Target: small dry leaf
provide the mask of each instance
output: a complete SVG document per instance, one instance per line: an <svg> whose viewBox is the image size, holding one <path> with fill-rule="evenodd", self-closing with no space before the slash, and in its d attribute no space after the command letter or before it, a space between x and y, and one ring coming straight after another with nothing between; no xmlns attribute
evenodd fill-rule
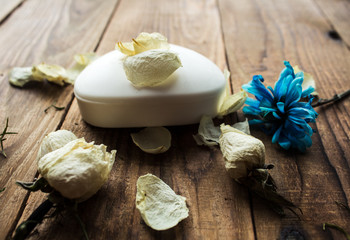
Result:
<svg viewBox="0 0 350 240"><path fill-rule="evenodd" d="M219 140L220 146L221 151L225 159L225 167L230 176L234 179L237 179L247 177L249 170L256 168L260 168L264 166L265 160L265 147L263 143L258 139L252 136L246 134L228 125L222 124L221 127L221 131L222 133Z"/></svg>
<svg viewBox="0 0 350 240"><path fill-rule="evenodd" d="M170 148L171 144L171 133L166 128L162 127L147 127L137 133L132 133L131 136L133 141L142 151L153 154L157 154L165 152Z"/></svg>
<svg viewBox="0 0 350 240"><path fill-rule="evenodd" d="M193 136L197 144L199 145L214 146L219 144L219 139L221 134L221 130L219 126L215 126L213 121L211 117L209 116L202 116L201 120L199 125L198 134L197 134ZM250 134L249 125L247 118L246 120L242 122L238 122L231 126L247 134Z"/></svg>
<svg viewBox="0 0 350 240"><path fill-rule="evenodd" d="M240 109L244 104L248 96L246 92L243 90L235 94L231 95L230 92L229 84L227 84L226 89L226 95L219 109L219 111L217 115L218 118L221 118ZM229 83L229 78L230 74L229 71L225 70L224 73L225 78L227 79L227 83Z"/></svg>
<svg viewBox="0 0 350 240"><path fill-rule="evenodd" d="M159 84L164 81L176 70L182 65L178 55L174 53L167 50L159 49L155 49L153 50L149 50L133 56L126 57L123 62L123 66L127 77L129 81L131 81L134 86L139 87L151 87Z"/></svg>
<svg viewBox="0 0 350 240"><path fill-rule="evenodd" d="M206 115L201 118L198 130L198 134L193 136L195 140L198 145L202 145L211 146L218 145L219 141L219 136L220 138L221 132L220 127L214 125L214 123L211 117Z"/></svg>
<svg viewBox="0 0 350 240"><path fill-rule="evenodd" d="M167 41L167 38L161 34L156 32L152 33L147 33L143 32L138 35L138 37L131 42L118 42L116 47L118 47L121 52L129 56L132 56L143 52L148 50L155 49L169 49L169 45Z"/></svg>
<svg viewBox="0 0 350 240"><path fill-rule="evenodd" d="M177 225L179 222L188 217L188 213L189 211L186 205L186 198L176 194L167 184L157 177L151 174L147 174L138 178L137 184L136 207L140 212L143 219L146 224L153 229L158 231L165 230L169 229Z"/></svg>

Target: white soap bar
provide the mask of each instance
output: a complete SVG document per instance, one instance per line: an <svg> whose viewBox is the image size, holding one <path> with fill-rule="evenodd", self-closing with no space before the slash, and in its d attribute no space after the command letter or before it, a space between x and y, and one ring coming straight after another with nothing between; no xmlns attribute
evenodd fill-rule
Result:
<svg viewBox="0 0 350 240"><path fill-rule="evenodd" d="M194 51L175 45L171 45L170 50L178 54L183 66L179 68L161 85L155 87L137 88L127 79L123 68L122 59L126 56L117 50L108 53L95 61L83 70L76 80L74 90L83 119L88 123L95 126L108 128L135 127L166 126L191 124L199 122L202 115L209 115L214 117L217 113L224 97L226 81L222 72L214 63L202 55Z"/></svg>

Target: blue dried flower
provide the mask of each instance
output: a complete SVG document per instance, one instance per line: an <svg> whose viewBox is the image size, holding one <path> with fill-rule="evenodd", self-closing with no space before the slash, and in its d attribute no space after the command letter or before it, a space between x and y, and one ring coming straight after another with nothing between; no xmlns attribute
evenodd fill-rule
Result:
<svg viewBox="0 0 350 240"><path fill-rule="evenodd" d="M313 144L311 138L313 130L308 123L314 122L318 115L311 105L313 97L310 95L315 89L310 87L302 92L302 85L304 78L303 72L299 72L295 74L293 69L289 62L283 61L286 68L282 71L278 80L275 84L274 90L270 86L266 88L262 83L264 80L261 75L255 75L249 83L242 86L243 89L254 95L257 100L248 97L245 103L248 105L242 109L245 114L256 116L257 118L250 121L250 124L262 124L262 129L269 134L273 135L272 142L277 143L285 149L294 148L304 151ZM307 102L301 101L301 99L308 99Z"/></svg>

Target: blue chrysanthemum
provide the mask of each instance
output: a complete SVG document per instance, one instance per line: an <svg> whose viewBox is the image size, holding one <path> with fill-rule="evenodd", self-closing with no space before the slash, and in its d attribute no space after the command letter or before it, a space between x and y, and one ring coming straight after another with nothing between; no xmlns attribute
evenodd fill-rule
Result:
<svg viewBox="0 0 350 240"><path fill-rule="evenodd" d="M266 88L262 83L264 80L261 75L255 75L249 83L242 86L243 89L254 95L256 99L248 98L245 103L248 105L243 108L243 113L256 116L259 118L250 121L250 124L262 124L264 130L269 134L273 134L272 142L277 143L285 149L293 148L297 148L301 151L305 151L307 147L311 147L312 143L311 137L314 131L308 123L314 122L318 115L311 105L313 96L309 95L314 91L314 88L310 87L302 92L302 85L304 77L303 71L295 74L293 69L289 62L283 61L286 68L282 71L278 80L275 84L274 90L270 86ZM302 99L308 99L308 102L299 101Z"/></svg>

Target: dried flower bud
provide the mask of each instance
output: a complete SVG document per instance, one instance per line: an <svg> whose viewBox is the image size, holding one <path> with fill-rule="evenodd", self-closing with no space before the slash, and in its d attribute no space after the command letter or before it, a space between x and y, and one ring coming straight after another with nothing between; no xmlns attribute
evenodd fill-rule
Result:
<svg viewBox="0 0 350 240"><path fill-rule="evenodd" d="M225 167L227 171L232 178L237 179L247 177L249 170L256 168L260 168L264 166L265 160L265 147L263 143L258 139L244 133L228 125L221 124L221 131L222 133L219 140L221 150L225 159Z"/></svg>
<svg viewBox="0 0 350 240"><path fill-rule="evenodd" d="M106 152L106 146L102 144L100 145L94 145L93 142L87 143L83 138L82 138L71 141L64 146L43 156L38 162L38 169L40 174L48 181L49 185L59 192L65 197L71 199L75 199L79 201L83 201L87 199L97 192L100 188L107 180L115 160L116 150L112 150L111 153Z"/></svg>
<svg viewBox="0 0 350 240"><path fill-rule="evenodd" d="M74 140L78 138L71 132L67 130L57 130L59 131L52 132L43 138L41 145L39 149L37 157L37 161L39 160L45 155L64 146L69 142Z"/></svg>

